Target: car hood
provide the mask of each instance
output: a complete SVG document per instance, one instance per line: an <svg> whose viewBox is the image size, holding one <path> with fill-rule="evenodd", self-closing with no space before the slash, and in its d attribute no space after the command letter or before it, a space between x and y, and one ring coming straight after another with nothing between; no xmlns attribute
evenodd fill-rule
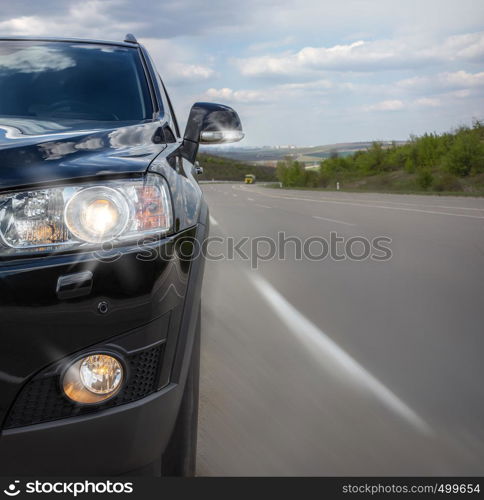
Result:
<svg viewBox="0 0 484 500"><path fill-rule="evenodd" d="M115 128L111 122L75 121L52 121L2 117L0 121L0 189L9 189L30 185L103 175L138 173L145 172L152 160L167 146L161 143L162 136L160 122L135 123L131 122L116 123Z"/></svg>

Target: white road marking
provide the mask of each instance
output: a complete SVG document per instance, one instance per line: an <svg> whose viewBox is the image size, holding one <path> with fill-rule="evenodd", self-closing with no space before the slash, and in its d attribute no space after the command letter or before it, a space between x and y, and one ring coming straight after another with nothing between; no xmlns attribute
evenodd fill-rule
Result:
<svg viewBox="0 0 484 500"><path fill-rule="evenodd" d="M411 207L441 208L446 209L465 210L480 211L484 211L484 208L471 207L467 207L447 205L438 205L421 203L419 202L411 203L400 201L383 200L367 199L361 199L357 201L360 203L380 203L382 202L386 204L397 205L405 205ZM334 201L343 202L354 202L354 200L345 198L341 198ZM306 197L299 198L310 201L319 201ZM239 189L247 190L247 188L241 187ZM326 200L330 201L327 197ZM273 197L279 197L278 195ZM259 194L264 194L262 193L259 192Z"/></svg>
<svg viewBox="0 0 484 500"><path fill-rule="evenodd" d="M484 208L466 207L452 206L432 205L422 205L424 206L438 208L450 209L467 210L484 211ZM410 205L411 204L406 203L406 205Z"/></svg>
<svg viewBox="0 0 484 500"><path fill-rule="evenodd" d="M254 205L259 207L269 209L273 207L261 204L254 204Z"/></svg>
<svg viewBox="0 0 484 500"><path fill-rule="evenodd" d="M251 271L249 278L257 289L301 344L305 346L312 355L316 357L317 361L326 365L332 361L339 369L345 377L355 384L363 387L374 395L391 410L424 434L431 434L432 432L429 426L419 415L345 351L313 323L302 314L265 280Z"/></svg>
<svg viewBox="0 0 484 500"><path fill-rule="evenodd" d="M435 211L412 208L396 207L386 205L373 205L355 202L347 202L324 199L315 199L286 196L277 196L264 193L258 191L259 194L272 198L302 201L318 203L328 203L352 206L387 209L388 210L392 210L423 213L437 215L443 215L479 219L484 219L484 216L471 215L467 214L458 214L446 212Z"/></svg>
<svg viewBox="0 0 484 500"><path fill-rule="evenodd" d="M233 196L234 197L238 197L238 195L234 193Z"/></svg>
<svg viewBox="0 0 484 500"><path fill-rule="evenodd" d="M219 225L218 221L210 215L209 217L210 223L211 225L215 226Z"/></svg>
<svg viewBox="0 0 484 500"><path fill-rule="evenodd" d="M254 199L252 198L248 198L248 201L254 201Z"/></svg>
<svg viewBox="0 0 484 500"><path fill-rule="evenodd" d="M337 223L351 226L355 226L355 224L342 221L334 219L327 218L319 216L312 216L313 218Z"/></svg>
<svg viewBox="0 0 484 500"><path fill-rule="evenodd" d="M420 203L419 202L413 203L401 202L385 200L384 203L388 203L393 204L410 206L414 207L417 206L431 208L439 208L448 209L463 210L484 211L484 208L468 207L455 206L443 205L439 205ZM374 202L378 203L380 200L360 200L363 201Z"/></svg>
<svg viewBox="0 0 484 500"><path fill-rule="evenodd" d="M359 199L358 203L366 204L373 203L382 203L392 205L404 205L410 207L419 207L419 209L427 208L432 209L440 208L444 209L457 210L465 210L483 212L484 208L468 207L445 205L441 205L427 204L418 202L412 203L397 201L386 200L366 199ZM333 201L343 202L354 203L355 199L340 198ZM311 198L302 196L301 199L312 201L318 201ZM334 199L327 198L323 198L321 199L331 201ZM406 207L402 207L403 210Z"/></svg>

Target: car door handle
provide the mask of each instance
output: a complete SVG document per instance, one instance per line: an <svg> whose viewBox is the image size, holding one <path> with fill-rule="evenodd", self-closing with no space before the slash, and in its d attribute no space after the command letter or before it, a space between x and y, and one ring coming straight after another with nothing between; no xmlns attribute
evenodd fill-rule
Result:
<svg viewBox="0 0 484 500"><path fill-rule="evenodd" d="M61 276L58 278L56 291L58 298L62 300L67 299L75 298L88 295L91 293L93 280L93 275L91 271L85 271L83 272Z"/></svg>

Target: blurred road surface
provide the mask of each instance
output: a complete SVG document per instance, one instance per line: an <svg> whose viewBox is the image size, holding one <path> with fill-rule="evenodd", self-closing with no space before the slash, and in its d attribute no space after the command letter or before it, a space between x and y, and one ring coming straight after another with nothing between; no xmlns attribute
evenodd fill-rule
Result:
<svg viewBox="0 0 484 500"><path fill-rule="evenodd" d="M202 361L198 475L483 475L484 466L484 199L420 196L336 193L268 189L257 185L215 184L203 186L211 211L211 236L224 239L210 245L212 253L225 255L224 259L207 262L202 302ZM296 259L295 244L286 243L286 258L261 261L256 269L244 258L228 259L227 238L268 237L277 241L281 232L304 241L316 236L330 241L331 231L346 242L353 237L390 238L391 259L383 260ZM321 250L315 242L310 247L313 256ZM364 247L355 243L353 253L361 253ZM261 242L259 250L262 255L270 248ZM251 243L241 247L246 254Z"/></svg>

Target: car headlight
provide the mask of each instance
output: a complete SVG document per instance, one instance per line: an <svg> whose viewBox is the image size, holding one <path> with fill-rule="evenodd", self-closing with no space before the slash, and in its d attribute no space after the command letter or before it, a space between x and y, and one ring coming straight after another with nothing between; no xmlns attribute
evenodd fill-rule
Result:
<svg viewBox="0 0 484 500"><path fill-rule="evenodd" d="M128 224L130 212L127 199L120 191L106 186L100 187L88 187L79 191L70 198L65 207L65 223L72 234L80 240L92 243L106 242L114 239L122 234Z"/></svg>
<svg viewBox="0 0 484 500"><path fill-rule="evenodd" d="M107 181L102 183L93 183L40 189L4 194L0 195L0 253L5 254L14 251L41 251L70 248L99 246L107 242L120 242L139 239L145 236L168 233L173 225L172 205L168 187L165 180L157 174L150 174L143 178Z"/></svg>

